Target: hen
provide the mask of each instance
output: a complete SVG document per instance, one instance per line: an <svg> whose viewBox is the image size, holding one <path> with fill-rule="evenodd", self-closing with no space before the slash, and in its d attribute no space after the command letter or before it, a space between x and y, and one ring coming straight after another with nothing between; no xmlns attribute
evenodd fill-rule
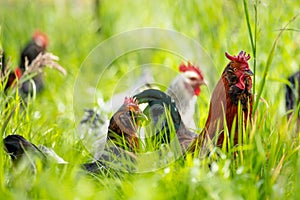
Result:
<svg viewBox="0 0 300 200"><path fill-rule="evenodd" d="M107 138L107 142L104 147L104 150L97 152L97 160L93 162L84 164L83 168L91 172L96 173L102 170L107 170L110 168L117 168L120 170L132 171L134 167L135 158L135 154L131 152L137 152L139 149L139 139L136 133L140 120L148 119L139 108L139 102L134 98L125 98L123 105L119 109L115 114L111 117L108 129Z"/></svg>
<svg viewBox="0 0 300 200"><path fill-rule="evenodd" d="M238 126L238 122L240 119L244 128L246 125L249 118L251 121L253 95L251 94L252 82L252 77L253 73L250 69L247 62L251 57L241 50L238 56L232 56L225 52L226 56L230 61L224 70L221 77L216 86L212 94L210 104L209 112L205 127L199 135L197 140L191 145L191 151L195 151L196 148L203 147L206 140L216 139L217 146L221 147L224 142L224 131L226 125L230 134L233 128L234 130L233 135L229 135L230 141L233 141L233 145L237 145L239 141ZM238 104L240 103L242 112L241 119L238 118Z"/></svg>
<svg viewBox="0 0 300 200"><path fill-rule="evenodd" d="M23 74L26 69L26 66L30 66L30 65L35 58L40 54L44 54L49 43L47 35L41 32L37 31L33 34L32 38L21 52L20 63L20 68ZM38 92L42 90L44 86L43 77L42 73L38 73L37 75L32 78L35 84L36 90ZM22 93L26 96L32 93L33 88L32 83L28 80L23 83L20 89Z"/></svg>
<svg viewBox="0 0 300 200"><path fill-rule="evenodd" d="M4 144L4 148L5 150L10 156L12 160L14 166L17 166L19 162L26 159L27 158L31 161L33 157L36 157L40 159L44 162L48 160L51 160L59 164L66 164L67 162L63 160L60 156L58 156L54 150L45 146L41 145L36 146L24 138L23 136L19 135L10 135L3 139ZM33 163L34 162L30 162L33 168L35 167ZM26 156L32 156L29 158Z"/></svg>
<svg viewBox="0 0 300 200"><path fill-rule="evenodd" d="M300 99L300 70L289 77L288 80L290 83L290 85L286 85L286 92L285 96L286 102L286 110L289 111L297 108L297 105L299 105ZM300 121L300 111L298 111L297 123L298 129L299 131ZM292 112L291 111L288 115L288 118L291 118L292 114ZM298 88L298 92L297 90Z"/></svg>
<svg viewBox="0 0 300 200"><path fill-rule="evenodd" d="M137 134L136 135L138 124L141 119L145 119L145 115L143 113L140 109L137 100L133 98L125 98L124 103L119 109L112 117L110 120L108 131L108 139L114 143L115 145L124 149L129 149L130 151L134 151L138 150L139 146L139 140Z"/></svg>
<svg viewBox="0 0 300 200"><path fill-rule="evenodd" d="M4 148L5 150L10 156L12 160L13 165L16 166L17 166L19 162L25 158L25 154L26 156L29 155L24 152L28 152L32 155L34 155L42 159L42 160L46 158L46 157L40 150L40 149L33 144L28 141L23 137L19 135L10 135L3 139L4 144Z"/></svg>
<svg viewBox="0 0 300 200"><path fill-rule="evenodd" d="M194 121L195 105L197 100L197 96L199 95L201 90L200 85L206 85L202 72L199 68L192 65L188 62L187 66L183 63L179 66L179 70L181 73L173 79L168 88L166 92L169 96L175 100L176 105L179 110L179 112L184 123L187 127L195 130L196 126Z"/></svg>

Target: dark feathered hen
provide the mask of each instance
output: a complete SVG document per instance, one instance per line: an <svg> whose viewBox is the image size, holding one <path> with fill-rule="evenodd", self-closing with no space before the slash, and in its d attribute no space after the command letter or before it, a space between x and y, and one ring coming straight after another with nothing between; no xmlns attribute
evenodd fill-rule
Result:
<svg viewBox="0 0 300 200"><path fill-rule="evenodd" d="M249 67L247 61L251 58L245 52L241 51L238 56L232 56L227 53L225 53L226 56L230 61L224 70L222 74L221 78L217 84L212 94L210 103L209 114L206 122L205 127L198 137L198 140L193 143L191 149L195 150L195 146L202 147L203 145L203 140L207 139L211 139L218 137L216 142L219 147L223 146L224 136L224 129L226 124L230 134L233 127L235 127L234 135L229 135L230 139L234 141L234 145L238 144L238 121L241 120L244 127L245 126L249 117L251 120L252 110L252 106L253 96L251 93L252 83L252 79L251 77L253 74ZM239 101L241 103L242 113L242 119L238 119L238 105Z"/></svg>
<svg viewBox="0 0 300 200"><path fill-rule="evenodd" d="M23 160L26 155L25 152L28 152L29 155L33 155L37 156L42 159L46 159L46 157L40 150L40 149L33 144L28 141L23 137L19 135L10 135L3 139L4 144L4 148L5 150L10 156L15 167L21 160Z"/></svg>
<svg viewBox="0 0 300 200"><path fill-rule="evenodd" d="M32 38L21 52L20 64L20 68L22 72L22 73L26 70L26 66L29 66L38 55L41 54L45 53L49 42L48 39L47 35L39 31L37 31L33 34ZM33 77L34 84L35 82L36 91L40 91L43 89L44 85L43 77L41 73L40 73ZM26 95L31 93L33 89L31 81L27 81L23 83L21 87L21 91Z"/></svg>
<svg viewBox="0 0 300 200"><path fill-rule="evenodd" d="M43 161L51 161L55 162L59 164L66 164L67 162L63 160L60 156L58 156L54 150L45 146L41 145L37 146L25 139L23 136L19 135L10 135L3 139L4 144L4 148L5 150L11 157L13 164L16 165L24 158L27 156L31 157L28 159L32 161L32 158L37 157ZM34 165L33 161L31 164Z"/></svg>
<svg viewBox="0 0 300 200"><path fill-rule="evenodd" d="M24 72L26 68L26 62L28 62L27 65L28 67L34 59L41 53L45 53L47 47L49 42L48 39L47 35L39 31L37 31L33 34L32 38L27 44L24 48L21 53L20 64L20 69Z"/></svg>
<svg viewBox="0 0 300 200"><path fill-rule="evenodd" d="M196 138L196 134L191 131L187 128L182 120L179 112L174 100L169 96L163 92L159 90L153 89L148 89L134 96L135 98L139 100L139 103L148 103L148 107L146 109L152 122L156 128L154 136L153 135L151 139L155 142L160 141L160 143L170 143L171 139L172 131L174 131L179 142L181 149L183 153L187 150L191 142ZM169 122L165 117L169 114L165 111L170 111L170 118ZM173 125L174 129L170 127Z"/></svg>
<svg viewBox="0 0 300 200"><path fill-rule="evenodd" d="M290 83L290 85L286 85L286 92L285 96L286 102L286 111L290 111L291 110L296 109L300 102L300 71L298 71L290 76L288 79L288 80ZM298 129L299 131L300 121L300 111L298 111L297 123ZM288 114L288 118L290 118L291 117L293 112L291 112Z"/></svg>

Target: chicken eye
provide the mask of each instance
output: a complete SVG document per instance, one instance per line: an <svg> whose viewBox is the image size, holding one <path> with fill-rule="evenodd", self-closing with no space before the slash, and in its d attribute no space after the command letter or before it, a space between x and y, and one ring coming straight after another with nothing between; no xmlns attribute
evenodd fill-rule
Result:
<svg viewBox="0 0 300 200"><path fill-rule="evenodd" d="M132 111L128 110L130 111L127 111L127 113L130 117L131 116L133 115Z"/></svg>
<svg viewBox="0 0 300 200"><path fill-rule="evenodd" d="M190 77L192 78L188 78L192 81L196 81L198 79L194 77Z"/></svg>
<svg viewBox="0 0 300 200"><path fill-rule="evenodd" d="M233 68L233 70L235 73L237 69L235 68Z"/></svg>

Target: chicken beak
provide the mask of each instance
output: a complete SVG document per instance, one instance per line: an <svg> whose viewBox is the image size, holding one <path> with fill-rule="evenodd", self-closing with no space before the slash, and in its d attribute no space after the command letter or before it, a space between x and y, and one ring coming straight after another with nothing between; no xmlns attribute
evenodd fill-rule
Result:
<svg viewBox="0 0 300 200"><path fill-rule="evenodd" d="M251 76L253 76L255 74L249 69L245 71L245 74Z"/></svg>
<svg viewBox="0 0 300 200"><path fill-rule="evenodd" d="M201 83L200 85L203 85L208 86L208 82L204 79Z"/></svg>

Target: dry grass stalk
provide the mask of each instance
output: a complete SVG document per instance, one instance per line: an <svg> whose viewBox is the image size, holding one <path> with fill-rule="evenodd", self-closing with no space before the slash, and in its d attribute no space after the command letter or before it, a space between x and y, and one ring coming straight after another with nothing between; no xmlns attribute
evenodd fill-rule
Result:
<svg viewBox="0 0 300 200"><path fill-rule="evenodd" d="M29 74L34 73L36 72L41 73L44 66L53 69L53 68L61 72L62 74L67 75L67 73L65 69L60 65L56 62L60 59L58 57L51 53L46 52L46 53L43 54L41 53L35 58L29 66L28 65L28 61L26 57L25 66L26 69L23 75L24 76L28 75Z"/></svg>

